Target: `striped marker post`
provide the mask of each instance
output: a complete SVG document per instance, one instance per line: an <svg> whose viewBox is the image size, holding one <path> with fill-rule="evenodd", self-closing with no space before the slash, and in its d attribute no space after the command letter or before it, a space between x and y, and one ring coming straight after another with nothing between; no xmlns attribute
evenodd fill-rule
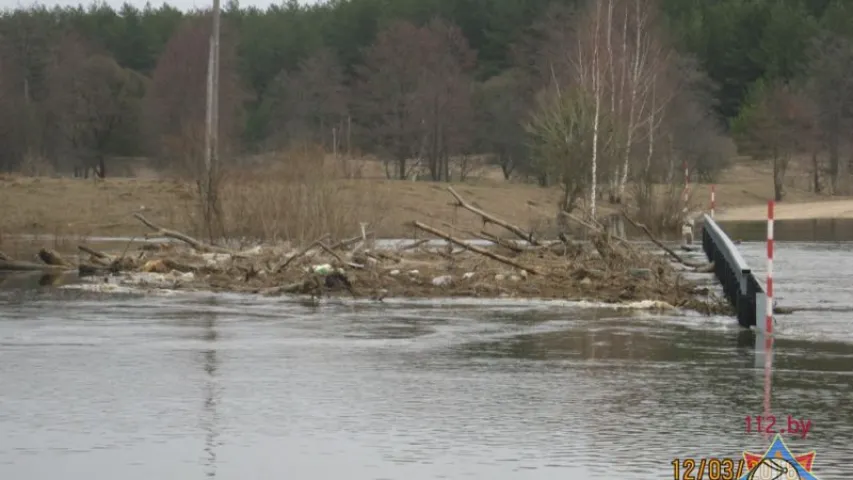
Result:
<svg viewBox="0 0 853 480"><path fill-rule="evenodd" d="M774 339L773 334L773 268L774 246L774 210L775 204L773 200L768 201L767 222L767 265L766 288L766 308L764 330L763 360L764 374L763 397L764 417L771 417L772 369L772 360ZM765 438L770 441L772 435L768 430L765 434ZM760 349L758 341L760 336L756 338L756 347Z"/></svg>
<svg viewBox="0 0 853 480"><path fill-rule="evenodd" d="M774 200L768 201L767 226L767 261L766 284L766 305L765 332L767 336L772 335L773 331L773 268L774 246Z"/></svg>
<svg viewBox="0 0 853 480"><path fill-rule="evenodd" d="M711 185L710 200L710 217L714 219L715 207L715 185Z"/></svg>
<svg viewBox="0 0 853 480"><path fill-rule="evenodd" d="M763 391L764 389L763 403L764 417L767 418L771 416L771 403L772 381L772 359L773 337L766 335L765 337L764 352L764 374ZM769 429L765 431L765 438L769 440L772 435Z"/></svg>

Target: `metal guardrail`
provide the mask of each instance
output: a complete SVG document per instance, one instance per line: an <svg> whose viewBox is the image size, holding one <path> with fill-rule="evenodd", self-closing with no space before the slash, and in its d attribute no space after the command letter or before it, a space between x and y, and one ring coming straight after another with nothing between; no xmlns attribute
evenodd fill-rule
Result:
<svg viewBox="0 0 853 480"><path fill-rule="evenodd" d="M764 318L765 304L765 294L763 285L757 279L741 255L734 243L716 222L706 214L703 216L702 243L703 249L709 261L714 263L714 272L723 289L724 295L735 310L736 316L740 325L745 328L758 325L757 318Z"/></svg>

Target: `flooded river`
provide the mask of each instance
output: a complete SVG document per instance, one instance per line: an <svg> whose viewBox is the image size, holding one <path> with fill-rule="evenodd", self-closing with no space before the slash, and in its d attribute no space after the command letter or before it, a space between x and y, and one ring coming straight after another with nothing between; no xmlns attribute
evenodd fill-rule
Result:
<svg viewBox="0 0 853 480"><path fill-rule="evenodd" d="M0 478L14 480L286 479L290 480L551 479L647 480L673 478L671 461L701 456L740 457L744 450L763 454L768 440L745 432L745 416L764 414L764 369L756 368L754 339L731 318L685 315L663 316L566 303L445 301L307 305L276 299L209 294L105 295L65 287L0 291ZM853 434L853 248L850 244L777 244L776 285L780 305L806 309L778 318L770 401L780 427L789 414L813 422L807 439L785 436L794 454L817 450L813 473L820 479L850 479L853 473L849 458ZM764 244L743 244L744 256L760 270Z"/></svg>

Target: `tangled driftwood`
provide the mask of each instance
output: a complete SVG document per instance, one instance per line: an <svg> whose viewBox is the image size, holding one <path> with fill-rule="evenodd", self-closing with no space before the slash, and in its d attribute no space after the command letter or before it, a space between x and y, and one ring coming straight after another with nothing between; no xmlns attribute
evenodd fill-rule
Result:
<svg viewBox="0 0 853 480"><path fill-rule="evenodd" d="M66 261L55 251L42 248L37 255L42 263L19 260L15 260L4 254L0 253L0 271L19 272L31 272L56 273L58 274L76 269L71 263Z"/></svg>
<svg viewBox="0 0 853 480"><path fill-rule="evenodd" d="M75 265L55 252L44 250L38 255L42 263L15 261L0 253L0 270L68 271L75 267L81 276L114 276L118 278L165 278L167 288L194 288L248 292L270 295L290 294L319 295L340 293L380 300L387 296L508 296L599 300L611 302L638 300L659 300L667 304L711 312L726 311L726 303L697 299L702 290L681 278L666 260L609 234L598 224L564 213L566 217L591 232L589 243L576 241L563 234L553 241L538 239L531 233L467 202L451 188L447 189L457 204L484 220L484 228L478 232L465 231L445 222L451 233L419 221L409 222L415 229L445 241L448 247L457 246L459 251L429 248L426 237L392 251L371 248L372 233L363 226L361 234L334 242L327 234L298 249L280 245L266 245L240 252L203 242L183 233L157 225L138 213L133 216L154 233L145 236L161 236L178 241L165 244L146 244L135 251L105 252L80 244L81 259ZM488 240L492 244L484 246L473 245L459 235ZM655 243L677 261L687 263L664 245L651 237ZM486 230L492 224L515 238L503 238L498 232Z"/></svg>
<svg viewBox="0 0 853 480"><path fill-rule="evenodd" d="M222 253L228 254L233 253L231 250L224 248L207 244L182 233L160 227L147 220L141 213L136 213L132 215L145 225L155 231L158 236L179 240L186 243L199 252ZM150 238L151 235L145 235Z"/></svg>
<svg viewBox="0 0 853 480"><path fill-rule="evenodd" d="M505 264L533 274L540 274L540 272L534 268L522 265L513 260L482 248L477 247L455 238L446 233L417 221L412 222L414 227L432 234L449 242L465 249L490 258Z"/></svg>

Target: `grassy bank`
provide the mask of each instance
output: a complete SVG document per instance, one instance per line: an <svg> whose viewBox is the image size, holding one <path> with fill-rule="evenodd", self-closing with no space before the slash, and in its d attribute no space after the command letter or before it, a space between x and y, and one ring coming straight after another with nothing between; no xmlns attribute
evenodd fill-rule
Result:
<svg viewBox="0 0 853 480"><path fill-rule="evenodd" d="M378 237L412 237L412 229L406 225L413 220L423 220L440 226L448 222L460 230L481 231L482 223L476 216L466 215L454 206L446 183L382 179L378 168L357 179L345 178L337 164L318 162L313 157L289 158L277 168L268 167L228 172L224 183L222 200L226 229L230 236L262 238L268 240L287 238L300 245L329 232L335 239L359 234L361 222L367 222ZM0 249L15 250L7 245L12 234L50 234L74 246L79 239L91 236L141 236L147 231L131 214L139 212L158 224L196 235L200 232L195 185L180 180L155 178L109 178L97 181L69 178L29 177L8 174L0 177L0 242L5 243ZM451 184L469 202L495 213L510 223L535 232L553 231L559 189L503 181L493 172L485 171L469 182ZM739 165L724 174L716 186L717 216L722 219L763 219L765 201L772 196L772 183L767 169ZM853 200L842 202L808 203L829 198L794 187L789 185L785 203L778 208L780 217L853 215ZM708 210L711 185L694 183L691 190L692 211ZM614 211L603 201L598 214L605 215Z"/></svg>
<svg viewBox="0 0 853 480"><path fill-rule="evenodd" d="M225 177L221 196L226 228L229 236L269 239L288 238L299 244L328 232L334 237L352 236L360 231L360 222L366 222L379 237L411 237L411 230L403 225L413 220L437 219L452 223L456 217L460 228L479 230L481 226L477 219L459 215L446 189L448 183L390 180L373 177L347 179L331 165L317 167L298 159L283 166L230 171ZM142 211L149 219L167 227L198 235L197 191L193 183L172 179L146 178L109 178L98 181L68 178L30 177L0 174L0 234L51 234L61 236L131 236L143 234L146 230L130 215ZM471 202L501 214L504 218L525 228L537 229L554 219L559 190L485 179L475 183L454 184L458 192Z"/></svg>
<svg viewBox="0 0 853 480"><path fill-rule="evenodd" d="M429 237L449 234L462 239L484 229L482 216L490 213L515 226L503 229L491 224L486 230L500 237L527 236L532 231L538 239L554 222L559 190L482 178L452 185L469 208L457 208L446 183L395 181L376 178L344 178L336 166L305 157L267 167L229 171L221 189L223 223L230 238L263 238L264 246L235 245L211 247L114 245L103 256L78 255L77 245L96 246L88 237L119 236L141 237L159 228L147 228L133 213L139 213L158 226L199 237L196 190L192 183L159 179L122 179L90 180L9 176L0 179L0 202L5 208L1 227L7 234L0 248L14 261L31 262L33 250L46 247L73 254L63 268L86 270L98 283L108 279L153 287L182 288L273 294L339 294L373 298L388 296L448 296L554 298L620 303L653 299L669 305L704 311L720 311L721 305L704 290L684 280L678 271L657 254L637 249L595 230L590 245L567 241L522 248L504 242L486 252L413 250L385 253L339 241L358 234L364 221L377 237ZM347 281L313 273L311 269L327 263L345 272ZM23 240L10 249L9 240L20 234L53 234L50 243ZM422 222L416 235L412 221ZM225 256L209 256L225 249ZM599 213L608 214L606 203Z"/></svg>

